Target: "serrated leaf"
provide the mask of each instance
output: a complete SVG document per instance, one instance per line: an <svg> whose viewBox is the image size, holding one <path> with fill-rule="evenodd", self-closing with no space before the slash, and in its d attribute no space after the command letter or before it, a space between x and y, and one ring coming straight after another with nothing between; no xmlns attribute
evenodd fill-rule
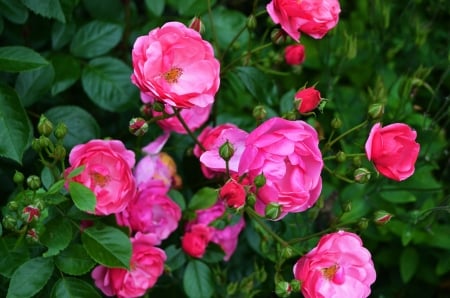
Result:
<svg viewBox="0 0 450 298"><path fill-rule="evenodd" d="M55 257L55 264L58 269L67 274L74 275L82 275L90 271L96 264L88 254L82 245L78 244L72 244Z"/></svg>
<svg viewBox="0 0 450 298"><path fill-rule="evenodd" d="M217 201L218 195L218 191L215 189L208 187L204 187L197 191L193 196L190 201L188 205L188 209L193 210L207 209L208 208L214 205Z"/></svg>
<svg viewBox="0 0 450 298"><path fill-rule="evenodd" d="M27 247L24 245L17 245L17 238L2 237L0 240L0 274L6 278L10 278L14 272L18 267L29 259L29 253Z"/></svg>
<svg viewBox="0 0 450 298"><path fill-rule="evenodd" d="M81 237L84 247L90 256L97 262L107 267L116 267L129 269L131 256L131 249L132 249L130 240L127 235L118 229L108 226L94 226L84 230Z"/></svg>
<svg viewBox="0 0 450 298"><path fill-rule="evenodd" d="M100 134L100 129L98 124L94 117L82 108L75 106L68 105L66 106L56 106L45 112L46 117L55 124L59 123L63 123L68 127L68 131L62 142L66 148L71 148L78 144L84 143L89 140L99 138Z"/></svg>
<svg viewBox="0 0 450 298"><path fill-rule="evenodd" d="M31 139L31 135L32 133L27 115L21 104L17 95L13 89L7 86L0 85L0 141L0 156L8 158L20 163L22 162L22 157Z"/></svg>
<svg viewBox="0 0 450 298"><path fill-rule="evenodd" d="M28 9L19 1L1 0L0 3L0 14L1 14L7 19L13 23L18 24L24 24L28 18Z"/></svg>
<svg viewBox="0 0 450 298"><path fill-rule="evenodd" d="M113 48L120 42L123 30L120 25L95 20L81 27L76 33L71 43L70 48L71 53L77 57L90 58L96 57L105 54Z"/></svg>
<svg viewBox="0 0 450 298"><path fill-rule="evenodd" d="M51 297L56 298L94 298L96 297L101 298L97 291L88 283L80 279L69 277L65 277L58 280L55 284L53 288L51 293Z"/></svg>
<svg viewBox="0 0 450 298"><path fill-rule="evenodd" d="M67 218L61 217L57 217L48 222L45 226L45 231L40 237L40 242L48 247L48 251L43 254L44 257L54 256L67 247L72 239L72 228L71 224Z"/></svg>
<svg viewBox="0 0 450 298"><path fill-rule="evenodd" d="M22 72L18 75L15 86L18 95L24 107L28 107L33 104L49 91L52 85L55 75L55 73L52 64L33 70Z"/></svg>
<svg viewBox="0 0 450 298"><path fill-rule="evenodd" d="M51 90L51 94L55 95L67 89L73 85L80 77L81 73L81 69L79 61L72 56L68 55L58 55L51 58L55 73L55 78L52 85Z"/></svg>
<svg viewBox="0 0 450 298"><path fill-rule="evenodd" d="M31 297L40 291L45 285L50 278L53 272L54 266L52 258L37 257L32 259L31 259L20 266L14 273L11 278L7 294L7 298L26 298Z"/></svg>
<svg viewBox="0 0 450 298"><path fill-rule="evenodd" d="M408 283L416 272L419 262L419 256L417 252L414 248L410 247L406 247L403 251L400 257L400 271L402 279L404 283Z"/></svg>
<svg viewBox="0 0 450 298"><path fill-rule="evenodd" d="M65 23L65 17L59 0L41 0L37 1L33 0L21 0L24 5L37 14L44 17L57 19L61 22Z"/></svg>
<svg viewBox="0 0 450 298"><path fill-rule="evenodd" d="M196 298L207 298L212 296L214 292L214 285L210 268L205 264L198 260L191 260L188 264L185 271L183 278L183 287L185 292L189 297Z"/></svg>
<svg viewBox="0 0 450 298"><path fill-rule="evenodd" d="M161 16L164 10L165 4L165 0L145 0L145 3L147 8L153 15L157 16Z"/></svg>
<svg viewBox="0 0 450 298"><path fill-rule="evenodd" d="M51 33L52 48L56 50L60 49L66 45L72 40L76 30L76 26L75 23L68 23L54 22L52 26Z"/></svg>
<svg viewBox="0 0 450 298"><path fill-rule="evenodd" d="M132 71L130 67L120 60L109 57L102 57L90 61L88 65L84 69L82 75L82 82L83 88L93 102L100 107L106 110L115 112L124 110L134 104L134 100L137 96L137 89L130 83L130 76Z"/></svg>
<svg viewBox="0 0 450 298"><path fill-rule="evenodd" d="M49 62L36 52L29 48L21 46L8 46L6 47L0 47L0 71L14 72L18 72L35 69L49 64Z"/></svg>
<svg viewBox="0 0 450 298"><path fill-rule="evenodd" d="M96 197L94 193L87 187L80 183L73 181L69 181L69 192L76 207L82 211L89 212L94 212L96 204Z"/></svg>

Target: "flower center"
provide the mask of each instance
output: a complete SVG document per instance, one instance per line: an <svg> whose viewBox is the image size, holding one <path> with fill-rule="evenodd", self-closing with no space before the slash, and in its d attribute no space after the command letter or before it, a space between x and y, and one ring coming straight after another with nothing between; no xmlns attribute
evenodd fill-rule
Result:
<svg viewBox="0 0 450 298"><path fill-rule="evenodd" d="M103 175L97 172L93 172L92 174L91 172L91 176L94 181L96 185L103 187L106 186L110 179L111 178L107 175Z"/></svg>
<svg viewBox="0 0 450 298"><path fill-rule="evenodd" d="M178 79L179 79L183 72L181 68L175 67L163 74L164 79L170 84L177 83Z"/></svg>
<svg viewBox="0 0 450 298"><path fill-rule="evenodd" d="M337 271L338 271L339 267L337 264L335 264L327 268L322 268L321 270L324 277L329 280L332 280Z"/></svg>

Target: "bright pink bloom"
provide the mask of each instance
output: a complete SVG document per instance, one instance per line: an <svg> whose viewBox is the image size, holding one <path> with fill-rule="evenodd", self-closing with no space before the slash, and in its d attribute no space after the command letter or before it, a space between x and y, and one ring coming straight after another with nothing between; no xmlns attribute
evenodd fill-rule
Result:
<svg viewBox="0 0 450 298"><path fill-rule="evenodd" d="M226 202L227 205L232 208L238 208L242 207L245 203L246 196L246 192L244 186L236 181L237 180L229 180L229 181L225 183L222 187L219 192L219 197Z"/></svg>
<svg viewBox="0 0 450 298"><path fill-rule="evenodd" d="M338 0L272 0L266 7L268 12L274 23L280 24L283 30L295 40L299 41L300 35L300 31L316 39L320 39L330 30L335 27L339 19L340 7Z"/></svg>
<svg viewBox="0 0 450 298"><path fill-rule="evenodd" d="M71 180L81 183L92 190L96 197L95 215L107 215L119 212L124 210L130 200L134 198L136 191L135 181L131 170L135 163L135 155L133 151L127 150L121 141L113 140L92 140L87 143L78 145L72 148L69 157L70 166L65 172L67 176L72 170L81 166L86 166L80 175L75 176Z"/></svg>
<svg viewBox="0 0 450 298"><path fill-rule="evenodd" d="M203 40L200 34L196 31L187 27L183 24L178 22L169 22L159 28L150 31L148 35L137 37L132 52L132 58L134 71L131 77L132 82L143 92L156 99L172 106L181 108L200 107L205 107L212 104L220 83L220 64L214 56L213 48L207 41Z"/></svg>
<svg viewBox="0 0 450 298"><path fill-rule="evenodd" d="M265 185L259 188L256 193L257 199L256 210L260 215L265 215L265 206L271 202L280 204L282 213L279 218L283 217L289 212L300 212L312 207L318 198L322 187L321 172L323 165L322 157L318 145L318 135L312 126L301 120L291 121L276 117L266 121L248 135L244 152L242 154L239 169L240 176L246 173L252 182L256 176L263 174L266 179Z"/></svg>
<svg viewBox="0 0 450 298"><path fill-rule="evenodd" d="M94 280L96 286L107 296L116 296L119 298L125 298L140 297L144 295L148 289L152 288L164 271L164 263L166 259L165 252L161 249L154 246L159 244L159 240L154 235L148 234L145 235L138 233L131 239L132 247L131 267L130 271L120 268L109 268L99 265L92 271L91 275Z"/></svg>
<svg viewBox="0 0 450 298"><path fill-rule="evenodd" d="M196 258L202 258L205 252L212 235L212 228L211 228L204 224L195 224L190 226L189 230L185 233L182 239L182 249L189 255Z"/></svg>
<svg viewBox="0 0 450 298"><path fill-rule="evenodd" d="M295 99L296 101L300 101L300 103L298 107L298 111L301 113L305 113L310 112L317 108L321 100L321 96L320 92L313 87L309 87L309 88L302 89L298 91L295 95Z"/></svg>
<svg viewBox="0 0 450 298"><path fill-rule="evenodd" d="M212 178L221 173L224 173L226 169L226 164L224 159L219 154L219 148L227 141L233 145L234 153L229 162L229 171L232 173L237 173L241 155L244 149L244 144L248 133L229 123L224 123L213 128L211 127L206 127L198 137L199 141L207 151L203 152L197 144L194 148L194 155L200 158L201 166L203 174L208 178Z"/></svg>
<svg viewBox="0 0 450 298"><path fill-rule="evenodd" d="M168 187L160 180L154 180L146 184L144 188L139 190L137 196L130 202L125 210L116 214L116 219L119 225L130 227L133 232L140 232L145 234L149 233L153 233L161 240L165 239L176 229L181 218L181 208L167 195Z"/></svg>
<svg viewBox="0 0 450 298"><path fill-rule="evenodd" d="M297 45L289 45L286 47L284 52L285 56L286 63L292 65L299 65L303 63L305 59L305 48L304 46L300 44L295 44Z"/></svg>
<svg viewBox="0 0 450 298"><path fill-rule="evenodd" d="M295 278L301 282L301 290L305 298L322 298L326 297L345 298L349 297L360 298L364 298L369 296L371 291L370 287L376 278L376 274L370 252L362 246L362 241L359 236L353 233L342 231L325 235L320 240L317 246L308 253L298 260L293 269Z"/></svg>
<svg viewBox="0 0 450 298"><path fill-rule="evenodd" d="M225 253L224 260L228 261L231 256L234 252L237 246L238 238L240 233L246 225L242 217L238 222L232 225L227 226L223 229L220 229L210 226L209 227L211 235L210 241L217 244L223 249ZM223 216L226 210L225 203L220 199L216 204L209 208L196 211L197 215L196 219L188 223L186 227L186 231L191 231L194 226L200 225L208 225L218 218Z"/></svg>
<svg viewBox="0 0 450 298"><path fill-rule="evenodd" d="M417 136L416 132L407 125L402 123L396 123L381 127L381 123L376 123L371 130L365 145L366 154L368 159L372 161L377 171L386 177L397 181L401 181L410 177L415 172L415 165L420 149L420 145L415 141Z"/></svg>

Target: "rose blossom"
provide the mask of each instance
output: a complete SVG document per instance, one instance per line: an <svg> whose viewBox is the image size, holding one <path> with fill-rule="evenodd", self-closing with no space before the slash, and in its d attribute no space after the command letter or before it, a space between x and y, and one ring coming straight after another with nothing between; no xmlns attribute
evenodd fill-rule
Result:
<svg viewBox="0 0 450 298"><path fill-rule="evenodd" d="M85 169L78 175L70 179L82 184L91 189L96 197L95 215L107 215L119 212L124 210L131 199L135 196L136 190L135 181L131 170L135 162L135 156L134 152L127 150L121 141L113 140L92 140L84 144L76 145L71 151L69 157L70 166L65 172L67 176L73 170L81 166L85 166Z"/></svg>
<svg viewBox="0 0 450 298"><path fill-rule="evenodd" d="M212 235L212 228L211 228L204 224L192 224L189 229L184 235L182 239L182 249L189 255L196 258L202 258L205 252Z"/></svg>
<svg viewBox="0 0 450 298"><path fill-rule="evenodd" d="M165 252L161 249L154 246L159 244L159 240L154 235L137 233L131 240L132 244L132 253L130 271L122 268L109 268L99 265L92 271L91 275L94 280L96 286L107 296L115 296L122 298L141 297L149 289L153 287L157 280L164 270L164 263L166 259Z"/></svg>
<svg viewBox="0 0 450 298"><path fill-rule="evenodd" d="M203 40L200 34L196 31L187 27L183 24L178 22L169 22L159 28L150 31L148 35L137 37L132 50L133 73L131 77L132 82L139 87L141 91L158 100L177 108L204 107L212 104L220 83L220 64L214 56L213 48L207 41Z"/></svg>
<svg viewBox="0 0 450 298"><path fill-rule="evenodd" d="M299 103L298 109L299 113L305 113L313 111L319 104L321 100L321 97L320 92L313 87L309 87L309 88L299 90L295 95L295 100L300 102Z"/></svg>
<svg viewBox="0 0 450 298"><path fill-rule="evenodd" d="M303 63L305 59L305 49L303 45L299 44L295 45L290 45L286 47L284 52L285 56L286 63L292 65L299 65Z"/></svg>
<svg viewBox="0 0 450 298"><path fill-rule="evenodd" d="M206 150L204 153L198 144L194 148L193 152L196 157L200 158L202 172L206 178L212 178L218 174L226 172L226 164L224 159L219 154L219 148L227 141L234 147L234 153L228 163L230 173L237 173L239 164L240 157L244 149L244 143L248 133L240 129L233 124L225 123L212 128L213 127L207 127L202 131L198 137L198 140Z"/></svg>
<svg viewBox="0 0 450 298"><path fill-rule="evenodd" d="M181 210L179 206L167 196L168 187L160 180L153 180L152 182L145 184L146 187L140 190L133 200L131 200L126 209L116 215L116 219L119 225L130 227L132 231L144 233L153 233L161 240L165 239L177 228L179 220L181 219Z"/></svg>
<svg viewBox="0 0 450 298"><path fill-rule="evenodd" d="M291 121L277 117L267 120L248 135L239 166L239 175L247 174L252 182L258 175L263 174L266 181L264 185L255 190L257 199L255 207L259 214L264 215L266 205L273 203L280 204L282 213L279 218L283 217L289 212L301 212L311 207L319 197L322 187L321 172L323 165L322 157L318 145L319 141L317 132L310 125L303 121Z"/></svg>
<svg viewBox="0 0 450 298"><path fill-rule="evenodd" d="M353 233L342 231L325 235L320 240L316 247L297 261L293 269L295 279L299 280L302 284L301 289L305 298L340 297L347 297L364 298L369 296L371 291L370 287L376 278L376 274L370 252L362 246L362 241L359 236Z"/></svg>
<svg viewBox="0 0 450 298"><path fill-rule="evenodd" d="M246 196L246 192L243 186L235 180L229 180L229 181L225 183L222 187L219 192L219 197L226 202L226 204L230 207L234 208L238 208L242 207L245 203Z"/></svg>
<svg viewBox="0 0 450 298"><path fill-rule="evenodd" d="M415 131L411 129L408 125L401 123L396 123L381 127L381 123L376 123L371 130L365 145L366 154L368 159L372 161L377 171L386 177L397 181L401 181L410 177L415 172L415 163L419 154L420 146L415 140L417 135Z"/></svg>
<svg viewBox="0 0 450 298"><path fill-rule="evenodd" d="M299 41L300 35L300 31L316 39L320 39L330 30L335 27L339 19L340 7L338 0L304 0L300 1L296 0L273 0L266 6L268 13L275 24L280 24L283 30L295 40Z"/></svg>

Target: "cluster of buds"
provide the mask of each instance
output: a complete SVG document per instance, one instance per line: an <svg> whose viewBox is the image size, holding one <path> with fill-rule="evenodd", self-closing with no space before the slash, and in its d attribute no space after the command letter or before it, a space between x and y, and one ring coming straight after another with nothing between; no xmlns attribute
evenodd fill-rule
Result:
<svg viewBox="0 0 450 298"><path fill-rule="evenodd" d="M47 118L43 115L41 115L37 128L40 136L32 141L32 148L37 152L46 152L49 157L57 161L65 158L67 153L66 150L62 144L62 141L67 134L68 130L67 126L63 123L59 123L54 127L53 123ZM51 137L52 132L56 139L56 143L53 143Z"/></svg>
<svg viewBox="0 0 450 298"><path fill-rule="evenodd" d="M290 282L284 281L280 281L276 283L275 289L275 293L276 293L278 297L289 297L292 293L296 293L300 292L301 288L301 282L297 280L293 280Z"/></svg>

